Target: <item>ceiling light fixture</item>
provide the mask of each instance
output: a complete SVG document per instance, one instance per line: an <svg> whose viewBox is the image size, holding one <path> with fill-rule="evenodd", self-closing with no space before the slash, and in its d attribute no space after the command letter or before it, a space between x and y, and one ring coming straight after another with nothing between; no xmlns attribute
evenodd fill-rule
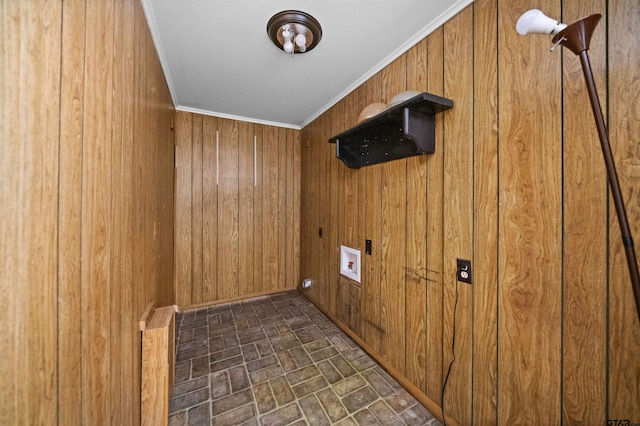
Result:
<svg viewBox="0 0 640 426"><path fill-rule="evenodd" d="M319 43L322 36L322 29L318 21L312 16L304 12L293 10L286 10L278 13L271 18L267 25L267 32L272 42L279 48L292 55L296 53L304 53L310 51Z"/></svg>
<svg viewBox="0 0 640 426"><path fill-rule="evenodd" d="M602 111L589 58L588 51L592 35L601 17L601 14L594 14L581 19L569 25L564 24L546 16L539 9L533 9L524 13L517 22L516 30L520 35L533 34L554 34L552 51L559 45L567 48L580 58L584 76L604 159L613 200L617 215L634 295L637 315L640 321L640 274L636 258L635 250L628 221L626 210L610 145L608 132Z"/></svg>

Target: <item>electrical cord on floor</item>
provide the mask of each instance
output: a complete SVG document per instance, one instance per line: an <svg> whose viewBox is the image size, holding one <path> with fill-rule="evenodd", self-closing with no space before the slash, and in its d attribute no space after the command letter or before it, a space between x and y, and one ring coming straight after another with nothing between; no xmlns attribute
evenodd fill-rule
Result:
<svg viewBox="0 0 640 426"><path fill-rule="evenodd" d="M456 359L455 352L456 321L456 315L458 300L458 286L459 284L456 280L456 295L454 304L453 317L452 338L451 349L453 357L449 364L447 373L443 384L441 398L441 405L443 422L443 426L446 426L446 419L445 415L444 406L445 398L444 400L446 386L451 372L452 366Z"/></svg>

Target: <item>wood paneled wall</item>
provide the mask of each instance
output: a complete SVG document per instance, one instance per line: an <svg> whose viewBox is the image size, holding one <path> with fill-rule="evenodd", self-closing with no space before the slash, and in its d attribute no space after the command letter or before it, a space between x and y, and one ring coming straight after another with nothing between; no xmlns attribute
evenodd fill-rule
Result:
<svg viewBox="0 0 640 426"><path fill-rule="evenodd" d="M0 122L1 129L0 160L0 292L3 296L0 377L0 425L65 425L134 425L140 423L140 336L137 323L151 300L160 305L173 303L173 133L171 129L173 107L140 4L137 0L71 1L1 1L0 6Z"/></svg>
<svg viewBox="0 0 640 426"><path fill-rule="evenodd" d="M521 13L533 7L569 23L592 13L604 14L591 43L590 56L605 111L633 234L640 239L640 116L640 50L635 46L640 30L640 3L636 0L539 0L478 0L361 86L302 130L301 278L311 278L315 284L303 293L321 308L344 323L399 372L461 424L607 424L608 419L626 419L632 424L640 422L640 331L615 212L610 202L604 164L578 57L566 49L549 52L550 38L539 35L519 36L514 26ZM455 100L454 108L436 117L436 153L352 170L335 158L335 148L327 138L352 126L361 109L370 102L385 102L402 90L423 90ZM359 294L359 318L353 319L354 303L337 271L340 244L362 250L362 281L354 294ZM472 260L474 285L455 282L456 258ZM373 241L373 254L364 256L365 238ZM443 385L453 361L444 393Z"/></svg>
<svg viewBox="0 0 640 426"><path fill-rule="evenodd" d="M300 173L300 131L182 112L176 112L176 212L175 241L176 301L181 308L210 304L217 301L237 299L297 287L299 280Z"/></svg>

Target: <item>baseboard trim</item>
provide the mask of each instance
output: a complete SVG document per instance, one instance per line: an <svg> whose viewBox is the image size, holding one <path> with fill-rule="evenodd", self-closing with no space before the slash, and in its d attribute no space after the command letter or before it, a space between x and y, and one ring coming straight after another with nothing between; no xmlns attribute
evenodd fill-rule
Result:
<svg viewBox="0 0 640 426"><path fill-rule="evenodd" d="M298 289L295 287L289 287L280 289L261 292L238 296L231 298L223 299L196 304L184 306L185 307L179 306L177 307L178 312L182 312L216 306L222 304L235 302L265 296L292 291Z"/></svg>

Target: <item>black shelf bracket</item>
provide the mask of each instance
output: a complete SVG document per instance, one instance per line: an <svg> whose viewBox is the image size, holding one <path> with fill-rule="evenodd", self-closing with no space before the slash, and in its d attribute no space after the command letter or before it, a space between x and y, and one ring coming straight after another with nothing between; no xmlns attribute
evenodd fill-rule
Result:
<svg viewBox="0 0 640 426"><path fill-rule="evenodd" d="M350 168L356 169L365 166L422 154L431 154L435 152L435 114L444 111L453 107L453 101L448 99L424 92L384 111L329 139L330 143L336 143L336 156Z"/></svg>

